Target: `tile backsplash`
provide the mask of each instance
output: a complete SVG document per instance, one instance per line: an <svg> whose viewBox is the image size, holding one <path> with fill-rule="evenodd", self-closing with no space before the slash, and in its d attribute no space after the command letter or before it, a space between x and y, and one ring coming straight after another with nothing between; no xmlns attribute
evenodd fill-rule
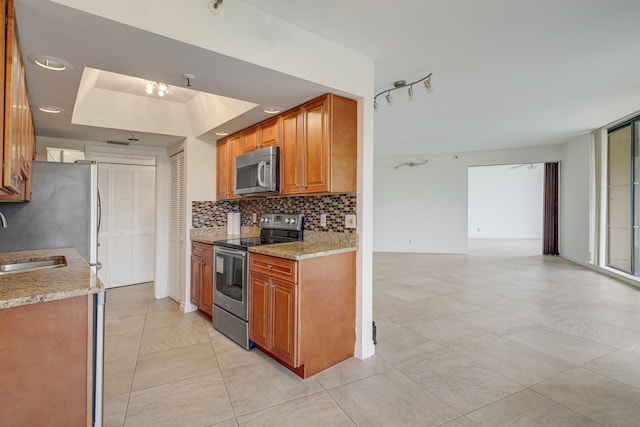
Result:
<svg viewBox="0 0 640 427"><path fill-rule="evenodd" d="M345 214L356 214L357 198L355 193L283 197L248 200L230 201L193 201L192 206L192 228L211 227L221 227L226 225L228 212L240 212L243 226L259 225L252 222L252 214L256 213L258 220L263 213L305 213L305 230L350 233L355 233L356 229L345 229ZM320 227L320 216L323 212L327 215L327 227Z"/></svg>

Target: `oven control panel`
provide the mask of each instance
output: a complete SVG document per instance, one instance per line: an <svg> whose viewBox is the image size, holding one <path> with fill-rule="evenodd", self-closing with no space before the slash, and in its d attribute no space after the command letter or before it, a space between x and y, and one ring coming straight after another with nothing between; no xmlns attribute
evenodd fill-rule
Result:
<svg viewBox="0 0 640 427"><path fill-rule="evenodd" d="M298 231L302 230L304 219L304 214L262 214L260 221L260 228L278 229L287 230L293 230Z"/></svg>

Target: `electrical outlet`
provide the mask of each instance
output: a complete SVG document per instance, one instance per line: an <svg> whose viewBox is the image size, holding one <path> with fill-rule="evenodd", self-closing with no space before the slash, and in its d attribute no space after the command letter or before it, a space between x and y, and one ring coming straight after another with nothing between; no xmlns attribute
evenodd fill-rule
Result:
<svg viewBox="0 0 640 427"><path fill-rule="evenodd" d="M354 214L347 214L349 215L345 215L345 228L356 228L356 215Z"/></svg>
<svg viewBox="0 0 640 427"><path fill-rule="evenodd" d="M326 227L327 225L327 217L326 213L322 213L320 216L320 226L322 227Z"/></svg>
<svg viewBox="0 0 640 427"><path fill-rule="evenodd" d="M257 222L257 213L252 213L252 222L255 223Z"/></svg>

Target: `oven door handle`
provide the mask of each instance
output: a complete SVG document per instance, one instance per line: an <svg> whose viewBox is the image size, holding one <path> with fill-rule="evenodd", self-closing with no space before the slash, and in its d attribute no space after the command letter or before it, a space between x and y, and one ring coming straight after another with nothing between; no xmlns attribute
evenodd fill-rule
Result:
<svg viewBox="0 0 640 427"><path fill-rule="evenodd" d="M248 252L236 250L224 248L216 246L214 250L217 254L226 255L237 256L246 257Z"/></svg>

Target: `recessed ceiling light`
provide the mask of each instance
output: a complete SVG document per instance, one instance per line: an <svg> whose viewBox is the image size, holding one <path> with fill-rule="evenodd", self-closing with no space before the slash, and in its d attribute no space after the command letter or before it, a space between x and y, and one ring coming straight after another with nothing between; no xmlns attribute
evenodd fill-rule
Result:
<svg viewBox="0 0 640 427"><path fill-rule="evenodd" d="M230 133L223 131L219 131L214 133L217 135L220 136L226 136Z"/></svg>
<svg viewBox="0 0 640 427"><path fill-rule="evenodd" d="M271 114L276 114L280 112L280 111L279 107L273 106L266 106L263 111L266 113Z"/></svg>
<svg viewBox="0 0 640 427"><path fill-rule="evenodd" d="M58 71L69 70L73 68L71 64L61 59L55 57L43 55L32 55L28 57L31 62L39 66L49 70Z"/></svg>
<svg viewBox="0 0 640 427"><path fill-rule="evenodd" d="M45 105L43 105L38 107L38 111L39 110L46 113L56 114L60 113L65 110L61 108L56 106Z"/></svg>

